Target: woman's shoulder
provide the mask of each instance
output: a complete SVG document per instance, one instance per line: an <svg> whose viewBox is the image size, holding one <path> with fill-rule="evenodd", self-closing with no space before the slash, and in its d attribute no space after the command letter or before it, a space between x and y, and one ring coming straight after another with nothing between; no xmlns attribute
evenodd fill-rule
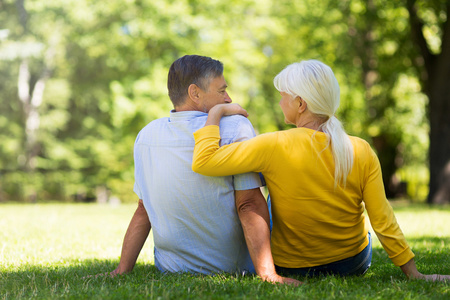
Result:
<svg viewBox="0 0 450 300"><path fill-rule="evenodd" d="M266 139L287 140L297 138L302 135L306 137L307 135L306 133L298 130L298 128L291 128L293 129L281 130L275 131L262 133L257 136Z"/></svg>
<svg viewBox="0 0 450 300"><path fill-rule="evenodd" d="M372 156L376 155L370 144L365 140L359 137L353 136L349 136L351 142L354 148L355 154L358 156Z"/></svg>
<svg viewBox="0 0 450 300"><path fill-rule="evenodd" d="M349 135L350 141L351 139L352 144L356 145L360 145L366 147L366 146L370 146L368 142L365 140L359 137L355 136L353 136Z"/></svg>

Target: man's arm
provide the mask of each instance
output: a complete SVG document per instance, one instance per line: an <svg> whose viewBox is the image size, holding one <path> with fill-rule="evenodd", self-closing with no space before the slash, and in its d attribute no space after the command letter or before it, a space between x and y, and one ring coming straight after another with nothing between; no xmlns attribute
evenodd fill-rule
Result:
<svg viewBox="0 0 450 300"><path fill-rule="evenodd" d="M264 197L261 192L260 188L256 188L249 190L235 191L235 198L237 211L241 222L247 246L257 274L261 277L263 281L267 281L273 283L278 283L299 285L301 282L297 280L280 276L276 273L271 251L270 241L269 218L269 214L267 204Z"/></svg>
<svg viewBox="0 0 450 300"><path fill-rule="evenodd" d="M112 277L113 276L126 273L131 272L134 267L141 250L149 234L151 228L151 224L147 213L143 204L143 202L140 198L138 206L131 220L124 238L121 255L120 261L118 267L113 271L109 273Z"/></svg>

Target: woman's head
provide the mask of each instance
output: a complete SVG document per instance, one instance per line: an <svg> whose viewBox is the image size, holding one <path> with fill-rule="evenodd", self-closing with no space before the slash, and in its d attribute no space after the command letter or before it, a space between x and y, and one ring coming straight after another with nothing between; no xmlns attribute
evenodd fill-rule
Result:
<svg viewBox="0 0 450 300"><path fill-rule="evenodd" d="M322 131L327 135L331 148L335 165L335 187L339 184L346 184L347 177L351 171L353 164L353 147L349 138L338 119L334 116L340 102L340 89L336 78L331 68L319 61L315 60L307 60L289 65L274 78L274 84L276 88L283 95L285 93L290 95L294 101L299 98L306 102L308 111L312 114L314 119L319 120L319 124L318 129ZM289 109L283 109L300 117L306 110L300 110L296 112ZM292 120L294 116L286 116L285 112L286 120ZM287 105L283 102L283 107Z"/></svg>
<svg viewBox="0 0 450 300"><path fill-rule="evenodd" d="M340 90L339 85L330 67L319 61L315 60L305 60L288 66L277 75L274 79L274 84L277 90L289 94L294 98L298 96L306 102L311 113L315 114L321 117L325 117L329 118L335 114L340 102Z"/></svg>

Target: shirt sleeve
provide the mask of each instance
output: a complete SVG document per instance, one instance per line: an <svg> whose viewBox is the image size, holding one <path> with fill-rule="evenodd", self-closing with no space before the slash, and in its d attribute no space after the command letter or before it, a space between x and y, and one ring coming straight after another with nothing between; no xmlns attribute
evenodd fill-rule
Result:
<svg viewBox="0 0 450 300"><path fill-rule="evenodd" d="M273 134L263 134L246 141L234 143L221 147L219 147L220 134L218 125L210 125L197 130L194 134L195 144L192 167L193 171L208 176L227 176L235 174L240 174L250 172L264 172L269 164L274 147L277 142L272 139L277 136Z"/></svg>
<svg viewBox="0 0 450 300"><path fill-rule="evenodd" d="M137 182L135 182L133 190L139 198L140 199L144 198L142 197L142 193Z"/></svg>
<svg viewBox="0 0 450 300"><path fill-rule="evenodd" d="M376 155L368 144L366 150L368 154L367 167L365 174L365 183L363 187L363 198L371 224L380 242L392 261L397 266L401 266L405 264L415 256L409 247L396 219L393 210L386 197L382 177L381 169L379 161Z"/></svg>
<svg viewBox="0 0 450 300"><path fill-rule="evenodd" d="M247 190L260 187L264 185L263 180L261 180L262 176L258 173L252 172L241 174L233 175L233 184L235 190ZM241 121L239 122L234 131L234 136L231 141L232 143L237 142L245 141L250 139L256 136L253 126L247 118L240 118Z"/></svg>
<svg viewBox="0 0 450 300"><path fill-rule="evenodd" d="M140 178L140 175L142 166L141 157L139 149L138 144L140 133L139 133L136 139L134 146L134 155L135 175L135 181L133 191L138 195L139 199L143 199L143 196L137 180L137 178Z"/></svg>

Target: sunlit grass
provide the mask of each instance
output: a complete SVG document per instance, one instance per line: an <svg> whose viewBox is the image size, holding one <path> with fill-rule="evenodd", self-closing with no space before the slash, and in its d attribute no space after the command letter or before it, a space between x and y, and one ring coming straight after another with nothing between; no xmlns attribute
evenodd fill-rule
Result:
<svg viewBox="0 0 450 300"><path fill-rule="evenodd" d="M74 205L62 204L39 204L35 205L0 205L0 212L0 239L1 243L0 254L0 267L12 270L31 265L36 266L64 265L67 261L92 259L115 260L119 258L123 237L128 224L137 206L131 204L115 206L90 204L78 204ZM152 240L148 239L140 257L140 262L149 263L153 262L152 245Z"/></svg>
<svg viewBox="0 0 450 300"><path fill-rule="evenodd" d="M364 277L342 278L338 277L298 278L308 283L300 287L275 286L260 282L257 277L225 274L214 276L195 276L187 274L161 274L153 265L152 243L151 238L145 246L135 269L131 274L115 278L103 277L87 279L83 276L114 270L118 262L123 236L136 205L123 205L115 206L91 204L47 204L27 205L7 204L0 207L0 299L34 298L45 299L63 298L78 299L130 299L151 298L174 299L279 299L448 299L450 295L450 284L406 280L400 269L392 264L376 238L374 238L374 250L372 266ZM398 221L415 253L418 267L424 273L450 273L450 208L431 208L421 205L410 207L397 205L395 209Z"/></svg>

